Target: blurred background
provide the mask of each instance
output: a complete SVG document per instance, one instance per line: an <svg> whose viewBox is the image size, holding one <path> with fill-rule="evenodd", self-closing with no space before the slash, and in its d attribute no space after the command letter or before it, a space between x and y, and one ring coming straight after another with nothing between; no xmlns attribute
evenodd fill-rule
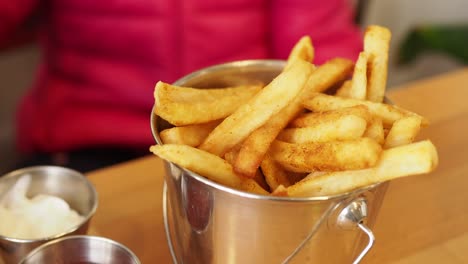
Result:
<svg viewBox="0 0 468 264"><path fill-rule="evenodd" d="M16 47L12 47L4 49L0 52L0 116L0 172L5 172L14 165L18 158L18 154L15 149L15 142L14 138L15 134L15 116L16 106L24 92L32 85L36 67L39 61L39 51L37 46L33 43L26 43L20 44Z"/></svg>
<svg viewBox="0 0 468 264"><path fill-rule="evenodd" d="M356 21L362 29L371 24L378 24L388 27L392 32L392 38L390 55L388 87L395 87L403 83L450 71L461 67L467 63L467 51L464 47L468 42L467 36L468 18L468 0L450 0L446 1L432 0L356 0L351 2L356 10ZM23 94L32 84L39 59L39 50L32 37L26 34L17 41L0 47L0 154L0 170L2 174L14 165L19 155L15 150L14 130L15 112L17 104Z"/></svg>

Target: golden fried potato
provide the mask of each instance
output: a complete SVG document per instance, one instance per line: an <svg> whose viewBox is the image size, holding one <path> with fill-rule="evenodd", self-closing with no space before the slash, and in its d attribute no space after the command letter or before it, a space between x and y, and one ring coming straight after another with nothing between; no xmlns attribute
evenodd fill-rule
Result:
<svg viewBox="0 0 468 264"><path fill-rule="evenodd" d="M233 170L231 165L223 159L217 156L202 150L185 145L169 144L157 145L150 147L150 151L164 160L174 163L186 169L206 177L211 180L230 187L241 190L262 194L266 194L268 193L253 180L236 175Z"/></svg>
<svg viewBox="0 0 468 264"><path fill-rule="evenodd" d="M283 195L304 197L315 196L341 194L359 188L405 176L428 173L435 169L438 163L438 156L434 145L428 140L397 147L383 151L380 159L375 167L361 170L340 171L332 172L314 177L308 177L292 186L288 187L285 194L283 189Z"/></svg>
<svg viewBox="0 0 468 264"><path fill-rule="evenodd" d="M309 36L303 36L295 45L292 49L288 57L287 63L284 69L287 70L293 65L296 60L303 60L312 63L314 58L314 50L311 39Z"/></svg>
<svg viewBox="0 0 468 264"><path fill-rule="evenodd" d="M158 82L156 86L154 94L156 103L155 113L173 125L180 126L205 123L223 118L229 115L233 112L242 104L251 98L261 90L262 85L247 85L227 88L209 89L199 89L174 86L163 82Z"/></svg>
<svg viewBox="0 0 468 264"><path fill-rule="evenodd" d="M164 130L160 132L160 137L164 144L182 144L190 146L195 147L199 146L205 139L208 135L222 120L216 120L208 123L175 127L170 128Z"/></svg>
<svg viewBox="0 0 468 264"><path fill-rule="evenodd" d="M355 65L353 75L349 92L349 96L346 97L362 100L365 100L367 93L367 70L368 56L366 52L361 52Z"/></svg>
<svg viewBox="0 0 468 264"><path fill-rule="evenodd" d="M327 95L318 93L311 99L304 101L303 104L306 108L310 110L319 112L324 111L328 111L348 107L359 105L363 105L367 106L369 110L372 114L382 118L384 125L392 126L395 121L408 116L415 116L420 117L422 121L422 125L426 125L429 123L428 120L415 113L409 111L401 108L395 105L390 105L381 103L377 103L369 101L360 100L349 98L345 98Z"/></svg>
<svg viewBox="0 0 468 264"><path fill-rule="evenodd" d="M277 188L273 190L271 194L274 196L283 197L287 197L288 195L286 187L282 186L284 185L281 185L277 186Z"/></svg>
<svg viewBox="0 0 468 264"><path fill-rule="evenodd" d="M288 178L287 172L280 166L267 154L264 158L261 164L261 169L265 178L266 181L271 190L275 190L279 185L284 185L282 186L287 187L291 185L291 184Z"/></svg>
<svg viewBox="0 0 468 264"><path fill-rule="evenodd" d="M326 171L353 170L367 168L375 165L380 155L382 149L380 145L372 139L366 138L346 141L318 142L299 144L293 144L275 140L270 149L273 159L286 169L295 172L310 172L319 170Z"/></svg>
<svg viewBox="0 0 468 264"><path fill-rule="evenodd" d="M239 153L240 149L240 145L238 144L230 150L224 155L224 159L230 164L233 166ZM261 170L257 170L254 177L253 178L262 188L266 190L270 190L270 186L268 185L264 176L260 171Z"/></svg>
<svg viewBox="0 0 468 264"><path fill-rule="evenodd" d="M303 110L302 101L310 97L316 92L323 91L342 80L345 76L351 72L352 68L352 62L348 60L337 58L339 59L333 59L327 62L313 71L308 80L307 84L296 98L287 106L278 113L270 118L266 124L256 130L246 138L234 166L236 172L248 177L252 177L259 166L270 145L284 127L298 114Z"/></svg>
<svg viewBox="0 0 468 264"><path fill-rule="evenodd" d="M351 80L345 80L342 85L338 88L335 95L337 96L344 97L351 97L351 84L352 86Z"/></svg>
<svg viewBox="0 0 468 264"><path fill-rule="evenodd" d="M322 122L318 121L313 125L306 127L285 129L278 135L277 139L287 142L294 143L323 142L338 140L350 140L359 138L363 135L365 130L366 130L367 124L366 120L356 115L341 115L334 119L329 119ZM320 118L319 114L316 118Z"/></svg>
<svg viewBox="0 0 468 264"><path fill-rule="evenodd" d="M305 100L311 97L313 92L322 92L326 90L334 85L343 81L348 78L352 71L354 66L352 61L342 58L335 58L328 61L324 64L317 68L313 75L309 78L306 84L306 89L304 90L306 94L302 95L302 99Z"/></svg>
<svg viewBox="0 0 468 264"><path fill-rule="evenodd" d="M289 127L309 127L318 125L325 122L333 122L343 116L353 115L359 117L363 118L366 122L370 122L373 117L367 107L363 105L356 105L356 106L341 108L333 110L322 112L315 112L303 114L300 115L292 121L290 122Z"/></svg>
<svg viewBox="0 0 468 264"><path fill-rule="evenodd" d="M200 148L216 155L221 156L234 146L242 141L252 132L266 123L269 119L292 101L299 93L304 86L312 71L313 67L310 63L298 60L289 70L284 72L279 75L268 85L264 88L254 97L246 103L240 106L234 113L229 116L219 125L215 128L201 145Z"/></svg>
<svg viewBox="0 0 468 264"><path fill-rule="evenodd" d="M372 25L367 27L364 36L364 50L369 56L368 70L369 74L367 84L367 99L374 102L382 102L384 97L387 79L388 57L389 48L391 36L391 32L387 28L379 26Z"/></svg>
<svg viewBox="0 0 468 264"><path fill-rule="evenodd" d="M378 117L373 117L371 121L368 123L368 127L364 133L364 137L368 137L373 139L380 144L384 144L385 137L384 133L384 129L382 119Z"/></svg>
<svg viewBox="0 0 468 264"><path fill-rule="evenodd" d="M389 132L386 138L384 148L391 148L407 144L412 143L415 138L420 131L421 123L421 118L414 116L408 116L410 117L405 117L396 121L395 122Z"/></svg>

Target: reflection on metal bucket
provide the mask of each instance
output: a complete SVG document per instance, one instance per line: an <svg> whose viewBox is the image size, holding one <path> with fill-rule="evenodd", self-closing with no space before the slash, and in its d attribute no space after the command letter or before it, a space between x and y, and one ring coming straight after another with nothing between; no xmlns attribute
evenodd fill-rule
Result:
<svg viewBox="0 0 468 264"><path fill-rule="evenodd" d="M373 239L366 226L373 226L379 208L381 204L387 187L384 183L337 196L323 197L298 198L263 196L242 192L220 185L192 172L166 162L165 187L163 204L167 237L175 263L347 263L358 262L372 245ZM208 68L187 76L176 82L176 85L205 88L210 87L230 86L252 82L269 83L281 70L285 62L270 60L258 60L229 63ZM158 144L162 144L158 133L169 124L152 114L151 122L152 132Z"/></svg>
<svg viewBox="0 0 468 264"><path fill-rule="evenodd" d="M203 184L189 177L184 177L181 183L182 195L182 202L188 222L189 222L193 230L197 232L197 233L201 233L206 230L210 220L212 212L212 208L213 204L212 199L212 194L203 188Z"/></svg>

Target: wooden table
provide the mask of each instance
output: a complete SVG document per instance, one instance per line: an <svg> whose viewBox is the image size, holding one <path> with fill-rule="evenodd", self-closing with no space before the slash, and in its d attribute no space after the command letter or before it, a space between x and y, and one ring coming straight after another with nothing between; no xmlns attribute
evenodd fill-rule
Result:
<svg viewBox="0 0 468 264"><path fill-rule="evenodd" d="M428 175L404 178L393 181L390 185L374 230L377 240L375 246L365 259L364 263L468 263L468 138L466 134L468 130L468 68L459 71L406 85L389 91L387 96L397 104L430 118L431 125L421 133L421 138L430 138L438 148L440 163L436 171ZM116 240L126 245L137 254L143 263L170 263L171 259L166 242L163 224L161 196L164 173L161 160L153 156L152 156L89 173L89 177L96 187L99 194L99 208L92 222L92 229L102 236Z"/></svg>

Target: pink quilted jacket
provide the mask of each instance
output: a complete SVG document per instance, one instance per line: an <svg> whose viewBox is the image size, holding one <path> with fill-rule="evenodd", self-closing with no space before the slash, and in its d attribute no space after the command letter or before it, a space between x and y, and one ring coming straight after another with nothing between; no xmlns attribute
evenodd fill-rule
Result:
<svg viewBox="0 0 468 264"><path fill-rule="evenodd" d="M320 63L332 57L339 56L354 59L362 47L360 31L352 24L352 12L347 0L223 0L107 0L103 1L87 0L14 0L0 0L0 41L6 39L34 8L44 4L45 19L41 25L40 41L43 56L34 87L29 91L20 104L17 119L17 138L19 148L26 152L41 151L45 152L66 151L81 148L115 146L137 148L146 148L153 143L149 126L150 111L154 101L153 94L154 85L159 80L171 82L190 72L206 66L234 60L264 58L286 58L290 49L300 36L307 34L311 36L316 48L316 63Z"/></svg>

